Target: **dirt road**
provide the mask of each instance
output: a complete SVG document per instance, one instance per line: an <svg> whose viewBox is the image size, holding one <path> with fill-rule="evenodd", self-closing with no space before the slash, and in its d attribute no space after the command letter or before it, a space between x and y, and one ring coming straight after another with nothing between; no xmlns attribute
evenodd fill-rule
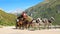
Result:
<svg viewBox="0 0 60 34"><path fill-rule="evenodd" d="M26 30L14 29L16 27L12 26L10 26L6 27L0 28L0 34L60 34L60 29L52 29L46 30L48 29L42 30L38 30L32 31Z"/></svg>

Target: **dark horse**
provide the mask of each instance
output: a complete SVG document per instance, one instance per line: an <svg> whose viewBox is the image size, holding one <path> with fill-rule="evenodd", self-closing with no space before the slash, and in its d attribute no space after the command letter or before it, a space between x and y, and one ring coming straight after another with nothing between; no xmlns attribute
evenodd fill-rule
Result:
<svg viewBox="0 0 60 34"><path fill-rule="evenodd" d="M23 28L27 28L26 29L30 27L31 24L33 26L32 20L30 21L29 21L25 19L21 17L23 16L19 17L18 17L16 21L16 28L19 28L17 27L25 29Z"/></svg>
<svg viewBox="0 0 60 34"><path fill-rule="evenodd" d="M22 17L24 16L20 15L22 16L17 17L16 22L16 30L18 27L21 28L23 24L23 18Z"/></svg>

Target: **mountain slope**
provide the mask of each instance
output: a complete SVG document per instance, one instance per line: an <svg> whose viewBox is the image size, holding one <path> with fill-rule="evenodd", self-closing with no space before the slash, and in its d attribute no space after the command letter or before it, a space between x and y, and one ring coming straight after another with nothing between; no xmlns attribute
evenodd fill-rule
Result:
<svg viewBox="0 0 60 34"><path fill-rule="evenodd" d="M0 25L6 25L4 26L9 25L14 25L15 23L16 16L12 14L9 14L5 12L2 10L0 10Z"/></svg>
<svg viewBox="0 0 60 34"><path fill-rule="evenodd" d="M60 0L48 0L44 1L36 5L25 10L29 16L30 14L34 15L31 17L35 18L39 17L46 18L54 17L55 19L54 25L55 24L59 24L60 26Z"/></svg>

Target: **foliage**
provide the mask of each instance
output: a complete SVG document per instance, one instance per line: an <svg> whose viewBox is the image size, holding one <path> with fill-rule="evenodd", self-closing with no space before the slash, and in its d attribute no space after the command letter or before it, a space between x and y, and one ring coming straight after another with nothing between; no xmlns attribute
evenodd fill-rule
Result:
<svg viewBox="0 0 60 34"><path fill-rule="evenodd" d="M47 2L45 1L38 4L29 8L24 11L26 11L28 15L33 14L33 16L31 17L35 18L39 17L46 18L54 17L55 18L55 22L52 24L56 24L60 25L60 0L48 0ZM49 1L49 2L48 3L48 1Z"/></svg>
<svg viewBox="0 0 60 34"><path fill-rule="evenodd" d="M10 25L8 26L14 25L16 20L16 16L12 14L9 14L5 12L2 10L0 10L0 25L4 25L5 26Z"/></svg>

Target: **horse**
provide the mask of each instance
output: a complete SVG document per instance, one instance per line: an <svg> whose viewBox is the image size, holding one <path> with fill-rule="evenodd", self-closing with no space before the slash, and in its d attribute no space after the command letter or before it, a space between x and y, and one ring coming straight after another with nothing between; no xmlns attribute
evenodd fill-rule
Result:
<svg viewBox="0 0 60 34"><path fill-rule="evenodd" d="M37 18L36 21L36 23L39 23L39 25L43 24L42 19L43 18Z"/></svg>
<svg viewBox="0 0 60 34"><path fill-rule="evenodd" d="M53 21L54 21L56 20L52 17L48 18L50 19L44 18L43 17L42 21L44 24L45 29L46 27L49 28L51 28L48 26L51 26Z"/></svg>
<svg viewBox="0 0 60 34"><path fill-rule="evenodd" d="M34 24L33 19L30 21L26 20L25 23L25 25L26 29L30 28L30 25L33 29L34 28Z"/></svg>
<svg viewBox="0 0 60 34"><path fill-rule="evenodd" d="M55 18L54 17L50 17L50 19L48 19L49 25L48 26L48 28L52 28L50 27L49 26L53 25L52 24L55 20Z"/></svg>
<svg viewBox="0 0 60 34"><path fill-rule="evenodd" d="M19 27L20 30L23 25L23 18L19 18L21 19L17 19L16 22L16 29Z"/></svg>
<svg viewBox="0 0 60 34"><path fill-rule="evenodd" d="M49 27L50 23L49 23L47 18L43 18L42 21L44 24L44 28L45 28Z"/></svg>
<svg viewBox="0 0 60 34"><path fill-rule="evenodd" d="M45 24L43 23L41 18L37 18L36 20L36 24L35 24L38 29L40 30L40 26L43 26Z"/></svg>

